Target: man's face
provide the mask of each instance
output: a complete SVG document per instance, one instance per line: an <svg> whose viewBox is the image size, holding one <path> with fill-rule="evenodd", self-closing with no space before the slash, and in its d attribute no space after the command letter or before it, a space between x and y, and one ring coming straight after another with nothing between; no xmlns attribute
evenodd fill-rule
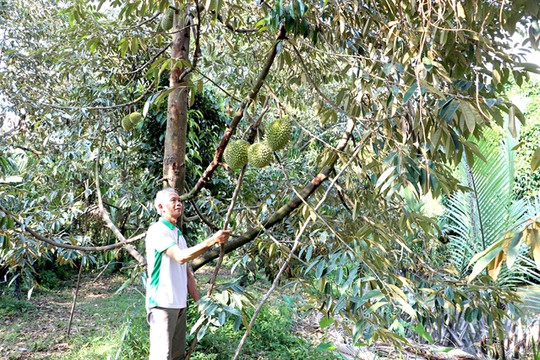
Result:
<svg viewBox="0 0 540 360"><path fill-rule="evenodd" d="M179 196L175 193L170 193L168 199L162 203L162 216L166 218L171 218L176 219L180 217L183 209L183 205L179 198Z"/></svg>

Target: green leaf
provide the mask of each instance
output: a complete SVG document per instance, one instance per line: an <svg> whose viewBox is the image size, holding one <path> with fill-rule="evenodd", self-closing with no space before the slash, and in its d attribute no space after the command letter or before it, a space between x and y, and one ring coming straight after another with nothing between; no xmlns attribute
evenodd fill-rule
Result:
<svg viewBox="0 0 540 360"><path fill-rule="evenodd" d="M322 343L317 347L316 351L319 352L326 352L333 351L337 350L337 346L335 344L331 343Z"/></svg>
<svg viewBox="0 0 540 360"><path fill-rule="evenodd" d="M287 295L283 295L282 297L285 302L291 307L293 307L295 305L295 301L293 296Z"/></svg>
<svg viewBox="0 0 540 360"><path fill-rule="evenodd" d="M268 17L267 19L266 17L261 19L254 25L256 29L257 28L264 26L268 21Z"/></svg>
<svg viewBox="0 0 540 360"><path fill-rule="evenodd" d="M502 245L503 240L499 240L490 246L485 250L477 254L471 259L470 264L474 264L473 270L469 276L468 281L469 283L478 276L479 273L484 270L491 261L503 250Z"/></svg>
<svg viewBox="0 0 540 360"><path fill-rule="evenodd" d="M328 317L324 317L319 321L319 325L321 329L323 329L333 324L334 320L333 318Z"/></svg>
<svg viewBox="0 0 540 360"><path fill-rule="evenodd" d="M460 101L460 108L462 111L463 116L465 120L466 125L470 133L473 133L476 125L476 122L481 120L481 117L477 109L467 102L463 101Z"/></svg>
<svg viewBox="0 0 540 360"><path fill-rule="evenodd" d="M433 64L432 60L427 57L424 57L422 61L427 71L431 71L433 66Z"/></svg>
<svg viewBox="0 0 540 360"><path fill-rule="evenodd" d="M395 171L396 167L394 165L383 172L377 181L376 186L376 187L380 187L391 174Z"/></svg>
<svg viewBox="0 0 540 360"><path fill-rule="evenodd" d="M448 123L452 120L455 113L458 108L459 108L460 104L459 102L453 99L452 99L443 106L440 110L440 118Z"/></svg>
<svg viewBox="0 0 540 360"><path fill-rule="evenodd" d="M374 312L381 307L386 305L389 303L386 301L379 301L377 302L367 309L366 314L370 314L370 313Z"/></svg>
<svg viewBox="0 0 540 360"><path fill-rule="evenodd" d="M430 334L426 331L424 327L421 323L417 323L414 327L411 327L412 330L416 332L416 333L427 341L431 344L433 344L433 340Z"/></svg>
<svg viewBox="0 0 540 360"><path fill-rule="evenodd" d="M13 218L9 216L6 218L6 222L5 227L6 229L10 229L14 228L15 224L15 222Z"/></svg>
<svg viewBox="0 0 540 360"><path fill-rule="evenodd" d="M484 162L488 162L486 158L479 149L477 144L472 142L466 141L465 142L464 140L463 145L473 153L480 159Z"/></svg>
<svg viewBox="0 0 540 360"><path fill-rule="evenodd" d="M416 91L418 87L418 85L417 83L413 83L404 95L403 98L403 103L407 103Z"/></svg>
<svg viewBox="0 0 540 360"><path fill-rule="evenodd" d="M507 261L507 265L508 269L512 268L515 261L519 254L520 241L522 237L523 233L522 232L518 232L513 236L509 246L508 248Z"/></svg>
<svg viewBox="0 0 540 360"><path fill-rule="evenodd" d="M526 71L528 72L532 72L538 74L540 74L540 68L537 64L533 63L521 63L516 66L522 68Z"/></svg>
<svg viewBox="0 0 540 360"><path fill-rule="evenodd" d="M531 162L531 166L532 172L536 171L540 165L540 147L538 147L535 151L532 157Z"/></svg>

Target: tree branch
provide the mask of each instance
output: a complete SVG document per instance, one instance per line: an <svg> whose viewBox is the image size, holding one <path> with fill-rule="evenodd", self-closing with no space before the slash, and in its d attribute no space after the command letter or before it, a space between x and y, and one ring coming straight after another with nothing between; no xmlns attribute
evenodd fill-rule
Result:
<svg viewBox="0 0 540 360"><path fill-rule="evenodd" d="M99 251L105 251L117 249L122 247L128 244L139 240L145 237L146 233L140 234L136 236L122 241L117 243L108 245L91 247L68 244L61 243L44 236L39 233L23 223L22 221L18 220L16 216L0 205L0 210L13 219L16 224L24 231L29 233L35 238L40 241L44 242L56 247L61 248L86 252Z"/></svg>
<svg viewBox="0 0 540 360"><path fill-rule="evenodd" d="M193 208L197 218L198 218L206 224L211 230L216 231L220 230L216 225L212 223L204 217L197 207L194 201L190 199L189 201L191 204Z"/></svg>
<svg viewBox="0 0 540 360"><path fill-rule="evenodd" d="M193 70L209 81L215 86L219 89L228 97L236 101L236 102L240 102L241 100L237 98L222 87L216 82L203 73L198 70L199 69L195 69Z"/></svg>
<svg viewBox="0 0 540 360"><path fill-rule="evenodd" d="M199 57L201 56L200 43L200 37L201 29L200 31L201 22L200 11L199 7L198 0L195 0L196 8L197 19L197 23L193 31L194 31L195 43L195 47L192 59L193 59L191 68L196 69Z"/></svg>
<svg viewBox="0 0 540 360"><path fill-rule="evenodd" d="M221 22L226 28L233 32L240 33L253 33L258 31L258 29L256 28L234 28L231 24L224 21L223 22L223 18L220 13L217 16L217 20Z"/></svg>
<svg viewBox="0 0 540 360"><path fill-rule="evenodd" d="M215 153L214 158L208 166L191 191L181 196L181 200L186 200L194 197L212 176L214 172L220 163L220 159L228 143L238 124L243 117L244 111L251 103L255 98L263 84L265 79L268 74L271 67L277 54L277 46L285 37L286 33L284 27L282 27L276 41L275 42L258 77L248 95L243 101L236 113L230 125L223 135Z"/></svg>
<svg viewBox="0 0 540 360"><path fill-rule="evenodd" d="M228 253L248 243L256 238L266 229L270 228L282 220L306 201L325 180L333 169L338 157L335 157L331 164L326 166L307 184L288 202L279 209L271 216L261 222L261 224L249 229L240 236L230 241L225 244L225 252ZM215 250L210 250L192 261L193 270L196 270L219 256L219 251ZM342 152L346 146L356 124L353 119L349 119L346 130L342 138L335 149Z"/></svg>
<svg viewBox="0 0 540 360"><path fill-rule="evenodd" d="M100 147L97 154L95 170L95 175L96 189L98 201L99 208L101 212L102 217L106 224L117 238L121 242L125 242L126 239L112 221L108 213L105 209L103 205L102 197L100 188L99 177L99 169L100 151L101 147ZM133 257L142 265L145 266L146 264L146 260L131 244L126 244L125 247L126 251Z"/></svg>
<svg viewBox="0 0 540 360"><path fill-rule="evenodd" d="M155 55L148 61L140 67L138 69L128 72L121 74L124 75L129 75L137 73L141 71L145 68L152 63L169 48L172 44L172 42L171 42L168 44Z"/></svg>
<svg viewBox="0 0 540 360"><path fill-rule="evenodd" d="M153 87L153 82L145 91L144 93L134 100L126 103L119 104L108 106L104 106L86 107L87 110L107 110L120 108L130 106L135 104L142 100L152 89ZM49 104L50 107L53 104Z"/></svg>
<svg viewBox="0 0 540 360"><path fill-rule="evenodd" d="M13 147L15 147L26 151L27 151L31 152L38 157L42 155L42 152L39 151L35 149L29 148L22 146L17 145Z"/></svg>

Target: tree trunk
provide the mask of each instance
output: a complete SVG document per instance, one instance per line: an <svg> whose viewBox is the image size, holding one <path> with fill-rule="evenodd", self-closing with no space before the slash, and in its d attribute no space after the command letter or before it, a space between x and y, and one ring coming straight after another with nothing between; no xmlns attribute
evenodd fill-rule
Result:
<svg viewBox="0 0 540 360"><path fill-rule="evenodd" d="M187 121L188 105L188 97L189 91L187 87L180 85L188 80L181 77L186 65L176 61L174 61L169 80L170 86L173 90L168 96L167 122L164 147L163 176L163 187L174 187L179 194L184 193L184 186L186 170L185 158L186 148ZM174 19L172 53L173 60L189 60L190 26L190 18L187 13L177 12Z"/></svg>

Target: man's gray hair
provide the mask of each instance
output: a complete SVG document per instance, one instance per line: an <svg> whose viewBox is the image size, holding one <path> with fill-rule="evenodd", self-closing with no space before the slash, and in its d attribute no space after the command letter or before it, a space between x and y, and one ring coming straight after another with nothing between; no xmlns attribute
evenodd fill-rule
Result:
<svg viewBox="0 0 540 360"><path fill-rule="evenodd" d="M169 187L164 189L157 192L155 198L154 205L159 215L163 214L162 213L162 209L159 208L160 203L162 206L166 200L167 201L168 200L171 193L177 194L176 190L171 187Z"/></svg>

